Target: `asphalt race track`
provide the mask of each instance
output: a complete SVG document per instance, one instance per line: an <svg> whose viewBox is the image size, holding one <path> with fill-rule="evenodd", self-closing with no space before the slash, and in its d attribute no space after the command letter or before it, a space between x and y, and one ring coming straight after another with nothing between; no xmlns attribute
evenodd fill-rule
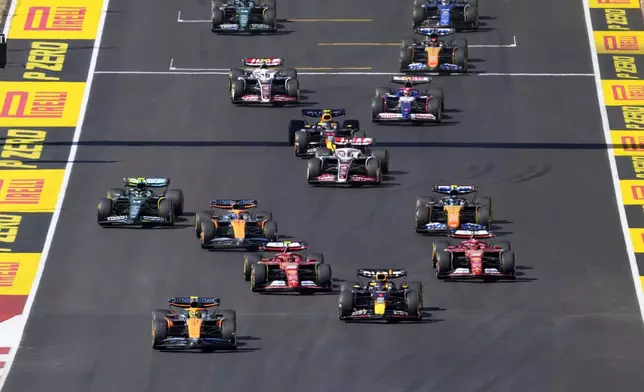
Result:
<svg viewBox="0 0 644 392"><path fill-rule="evenodd" d="M305 107L346 108L391 154L391 176L382 189L312 189L305 183L305 162L295 159L286 143L288 120L299 117L299 109L235 108L229 102L225 75L96 75L79 151L48 263L18 355L3 392L58 390L73 392L210 390L317 391L525 391L630 390L643 383L644 338L615 204L592 76L500 76L436 77L434 83L445 88L449 119L441 126L418 127L370 126L370 100L375 87L387 84L388 76L301 75ZM96 223L96 203L106 190L130 175L164 175L185 191L187 212L203 211L211 198L258 198L261 209L271 209L285 238L309 240L312 250L324 252L337 280L353 280L357 267L408 267L411 279L424 282L426 317L422 324L345 324L337 320L337 296L254 295L242 278L242 252L207 252L200 249L189 216L172 230L102 229ZM171 57L178 68L230 68L246 56L283 56L292 67L371 67L373 72L396 72L397 47L321 47L318 42L395 42L410 36L411 2L365 1L279 1L278 18L372 18L372 23L283 22L284 35L255 37L216 37L204 23L177 23L177 2L111 0L97 71L167 71ZM478 184L494 201L497 235L513 242L521 276L513 283L485 284L438 282L430 265L431 238L418 237L413 230L415 196L426 194L434 183ZM516 37L517 47L471 48L473 71L484 73L592 73L581 1L515 2L493 0L482 2L483 28L467 36L470 45L507 45ZM200 354L158 353L150 348L150 310L164 306L167 298L176 295L215 295L237 312L241 348L235 353ZM184 19L208 19L209 1L180 5Z"/></svg>

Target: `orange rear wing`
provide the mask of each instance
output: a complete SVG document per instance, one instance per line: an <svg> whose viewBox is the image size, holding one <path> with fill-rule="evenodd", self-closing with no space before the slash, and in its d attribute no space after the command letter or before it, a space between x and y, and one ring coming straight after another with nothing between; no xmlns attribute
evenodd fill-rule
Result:
<svg viewBox="0 0 644 392"><path fill-rule="evenodd" d="M227 199L215 199L210 202L210 207L213 208L232 210L245 210L257 207L259 201L252 199L241 199L237 200Z"/></svg>
<svg viewBox="0 0 644 392"><path fill-rule="evenodd" d="M175 306L181 308L205 308L219 306L220 304L220 299L215 297L205 297L191 296L189 297L173 297L168 299L168 304L171 306Z"/></svg>

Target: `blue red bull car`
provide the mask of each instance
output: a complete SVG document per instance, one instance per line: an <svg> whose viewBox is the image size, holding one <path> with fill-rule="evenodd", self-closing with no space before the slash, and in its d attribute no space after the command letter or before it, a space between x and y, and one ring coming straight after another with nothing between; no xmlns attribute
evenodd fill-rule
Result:
<svg viewBox="0 0 644 392"><path fill-rule="evenodd" d="M377 88L375 92L375 96L372 101L372 121L377 123L384 122L423 123L440 123L443 117L444 103L443 88L433 88L428 90L422 91L413 87L414 85L429 83L432 79L428 77L394 76L392 79L392 83L404 84L404 87L396 89L391 87Z"/></svg>
<svg viewBox="0 0 644 392"><path fill-rule="evenodd" d="M414 0L413 15L413 27L433 27L439 29L447 29L452 28L461 30L468 29L478 29L479 25L479 19L478 0Z"/></svg>

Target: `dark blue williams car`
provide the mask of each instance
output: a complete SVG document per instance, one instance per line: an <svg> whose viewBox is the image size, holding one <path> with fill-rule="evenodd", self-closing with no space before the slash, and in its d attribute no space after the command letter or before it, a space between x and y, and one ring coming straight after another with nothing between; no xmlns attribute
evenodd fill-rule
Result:
<svg viewBox="0 0 644 392"><path fill-rule="evenodd" d="M426 123L430 122L439 123L442 121L444 105L444 97L442 88L433 88L426 91L422 91L412 87L413 85L420 84L429 83L432 78L417 76L393 76L392 83L404 84L404 87L396 89L389 87L376 88L376 94L372 101L372 121L378 123L390 122L403 123Z"/></svg>
<svg viewBox="0 0 644 392"><path fill-rule="evenodd" d="M479 25L479 19L478 0L415 0L413 10L413 27L422 27L453 28L461 30L468 29L478 29Z"/></svg>

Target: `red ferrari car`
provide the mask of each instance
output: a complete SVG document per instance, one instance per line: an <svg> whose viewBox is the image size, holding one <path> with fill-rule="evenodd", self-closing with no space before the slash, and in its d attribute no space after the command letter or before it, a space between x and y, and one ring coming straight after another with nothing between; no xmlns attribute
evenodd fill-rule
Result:
<svg viewBox="0 0 644 392"><path fill-rule="evenodd" d="M301 242L283 241L285 242L269 242L260 250L264 251L259 254L245 254L244 259L244 279L249 282L253 292L292 291L303 293L310 293L318 291L332 291L332 271L330 266L324 263L323 254L307 253L308 244ZM269 255L263 252L277 252Z"/></svg>
<svg viewBox="0 0 644 392"><path fill-rule="evenodd" d="M473 238L463 241L457 245L452 245L447 241L441 240L433 242L432 257L433 266L436 270L437 279L462 278L507 279L515 279L515 255L509 242L502 241L494 244Z"/></svg>

